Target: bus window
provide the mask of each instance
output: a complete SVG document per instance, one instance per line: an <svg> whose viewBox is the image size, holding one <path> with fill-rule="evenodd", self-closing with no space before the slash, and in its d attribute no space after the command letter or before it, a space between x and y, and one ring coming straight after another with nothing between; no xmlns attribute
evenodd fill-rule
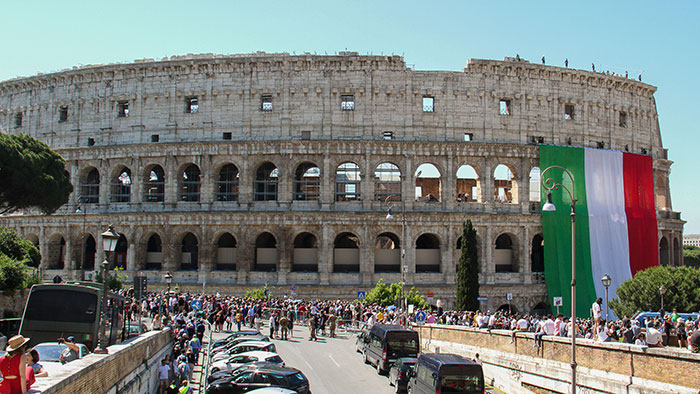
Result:
<svg viewBox="0 0 700 394"><path fill-rule="evenodd" d="M53 321L77 323L91 323L96 321L97 300L97 295L93 294L81 293L68 290L57 290L53 289L49 291L36 291L32 292L26 310L24 319L43 321Z"/></svg>

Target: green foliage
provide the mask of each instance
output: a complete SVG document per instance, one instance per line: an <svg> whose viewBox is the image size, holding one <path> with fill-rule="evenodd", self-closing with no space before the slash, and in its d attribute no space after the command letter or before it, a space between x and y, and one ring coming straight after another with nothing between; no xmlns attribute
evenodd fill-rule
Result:
<svg viewBox="0 0 700 394"><path fill-rule="evenodd" d="M263 287L262 287L246 291L245 293L245 297L250 298L252 298L258 300L263 300L267 298L266 291L267 290L269 289L267 284ZM269 294L270 294L271 297L271 291Z"/></svg>
<svg viewBox="0 0 700 394"><path fill-rule="evenodd" d="M684 260L684 264L688 266L700 268L700 247L689 245L684 245L683 248Z"/></svg>
<svg viewBox="0 0 700 394"><path fill-rule="evenodd" d="M457 267L457 293L456 291L457 310L464 310L475 311L480 308L478 298L479 292L478 269L479 265L477 253L476 230L472 226L471 220L467 220L463 225L463 229L461 243L461 255Z"/></svg>
<svg viewBox="0 0 700 394"><path fill-rule="evenodd" d="M430 306L426 299L415 290L415 287L411 287L411 288L407 295L407 304L410 305L412 304L421 309L426 309Z"/></svg>
<svg viewBox="0 0 700 394"><path fill-rule="evenodd" d="M661 297L658 289L663 285L666 289L664 296L664 310L669 311L676 307L679 312L691 312L700 310L700 269L686 266L677 267L657 266L637 273L633 278L622 283L616 292L618 297L610 300L610 307L618 317L626 316L630 317L637 312L650 310L659 311L661 307Z"/></svg>
<svg viewBox="0 0 700 394"><path fill-rule="evenodd" d="M5 212L30 207L36 207L46 214L50 214L66 203L73 188L70 182L69 176L64 167L65 162L63 158L44 143L28 135L11 135L0 133L0 208Z"/></svg>
<svg viewBox="0 0 700 394"><path fill-rule="evenodd" d="M377 303L377 304L385 307L391 305L401 306L401 283L391 283L387 286L381 278L375 286L366 296L364 301L368 303ZM417 293L413 286L405 295L407 299L407 303L415 305L422 308L427 308L429 305L423 296Z"/></svg>
<svg viewBox="0 0 700 394"><path fill-rule="evenodd" d="M41 258L38 248L30 241L19 236L12 228L0 227L0 254L4 254L12 259L23 263L34 268L38 268Z"/></svg>
<svg viewBox="0 0 700 394"><path fill-rule="evenodd" d="M116 267L112 273L108 273L108 286L110 290L120 290L123 286L123 282L129 277L123 273L124 268L120 267ZM102 271L97 272L95 280L99 283L102 283L103 280ZM176 290L177 292L177 285Z"/></svg>
<svg viewBox="0 0 700 394"><path fill-rule="evenodd" d="M0 291L8 295L14 294L15 291L22 288L27 276L26 269L27 271L27 266L22 263L11 258L5 255L0 254Z"/></svg>
<svg viewBox="0 0 700 394"><path fill-rule="evenodd" d="M27 289L31 288L33 285L42 283L42 281L40 277L37 273L33 272L26 275L24 280L23 287Z"/></svg>

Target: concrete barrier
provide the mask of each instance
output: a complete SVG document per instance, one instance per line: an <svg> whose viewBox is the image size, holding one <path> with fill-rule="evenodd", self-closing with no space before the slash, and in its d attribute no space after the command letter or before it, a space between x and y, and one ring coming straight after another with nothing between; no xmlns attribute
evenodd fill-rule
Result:
<svg viewBox="0 0 700 394"><path fill-rule="evenodd" d="M508 393L567 393L570 383L571 370L570 366L571 344L568 338L544 336L542 347L534 348L534 333L518 333L511 343L511 332L507 330L485 330L465 327L428 324L414 327L419 333L423 347L431 352L438 348L440 352L461 354L471 358L478 352L483 363L487 382ZM697 394L700 387L700 355L677 349L665 348L650 348L618 343L602 343L580 338L577 342L577 382L581 393L634 393L645 394L658 393L663 394L678 393Z"/></svg>

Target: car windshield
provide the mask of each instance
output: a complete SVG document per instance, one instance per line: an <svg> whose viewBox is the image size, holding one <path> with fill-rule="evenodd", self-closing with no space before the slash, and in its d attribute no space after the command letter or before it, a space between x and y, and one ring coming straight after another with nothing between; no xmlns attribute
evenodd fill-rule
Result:
<svg viewBox="0 0 700 394"><path fill-rule="evenodd" d="M391 338L387 340L387 351L391 352L416 353L418 349L417 340L414 338Z"/></svg>
<svg viewBox="0 0 700 394"><path fill-rule="evenodd" d="M287 380L291 386L291 387L295 387L306 382L307 379L305 377L301 372L295 374L287 376Z"/></svg>
<svg viewBox="0 0 700 394"><path fill-rule="evenodd" d="M60 361L60 354L66 347L65 345L53 344L48 344L44 345L38 345L33 348L38 352L40 361L45 362L56 362Z"/></svg>
<svg viewBox="0 0 700 394"><path fill-rule="evenodd" d="M442 377L440 383L441 393L462 393L481 392L481 380L479 376L465 376L447 375Z"/></svg>
<svg viewBox="0 0 700 394"><path fill-rule="evenodd" d="M280 356L275 355L277 356L272 356L266 359L265 361L269 362L276 363L280 364L284 362L283 361Z"/></svg>

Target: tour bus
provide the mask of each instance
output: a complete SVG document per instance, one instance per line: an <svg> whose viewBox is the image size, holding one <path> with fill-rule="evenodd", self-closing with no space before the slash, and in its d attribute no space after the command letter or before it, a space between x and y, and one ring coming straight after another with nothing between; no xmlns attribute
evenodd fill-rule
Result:
<svg viewBox="0 0 700 394"><path fill-rule="evenodd" d="M375 365L379 374L385 373L398 358L407 357L417 357L419 350L419 340L417 332L398 325L375 324L370 330L365 340L366 344L364 351L364 361Z"/></svg>
<svg viewBox="0 0 700 394"><path fill-rule="evenodd" d="M76 284L39 284L32 286L25 308L20 328L20 334L31 339L34 344L45 342L55 342L60 338L75 337L77 343L83 343L92 351L96 345L100 326L102 284L88 282ZM105 329L106 346L121 342L124 325L123 317L124 298L116 294L108 292Z"/></svg>
<svg viewBox="0 0 700 394"><path fill-rule="evenodd" d="M456 354L438 353L427 354L423 353L419 357L411 374L408 386L408 392L412 394L483 394L485 389L482 365Z"/></svg>

